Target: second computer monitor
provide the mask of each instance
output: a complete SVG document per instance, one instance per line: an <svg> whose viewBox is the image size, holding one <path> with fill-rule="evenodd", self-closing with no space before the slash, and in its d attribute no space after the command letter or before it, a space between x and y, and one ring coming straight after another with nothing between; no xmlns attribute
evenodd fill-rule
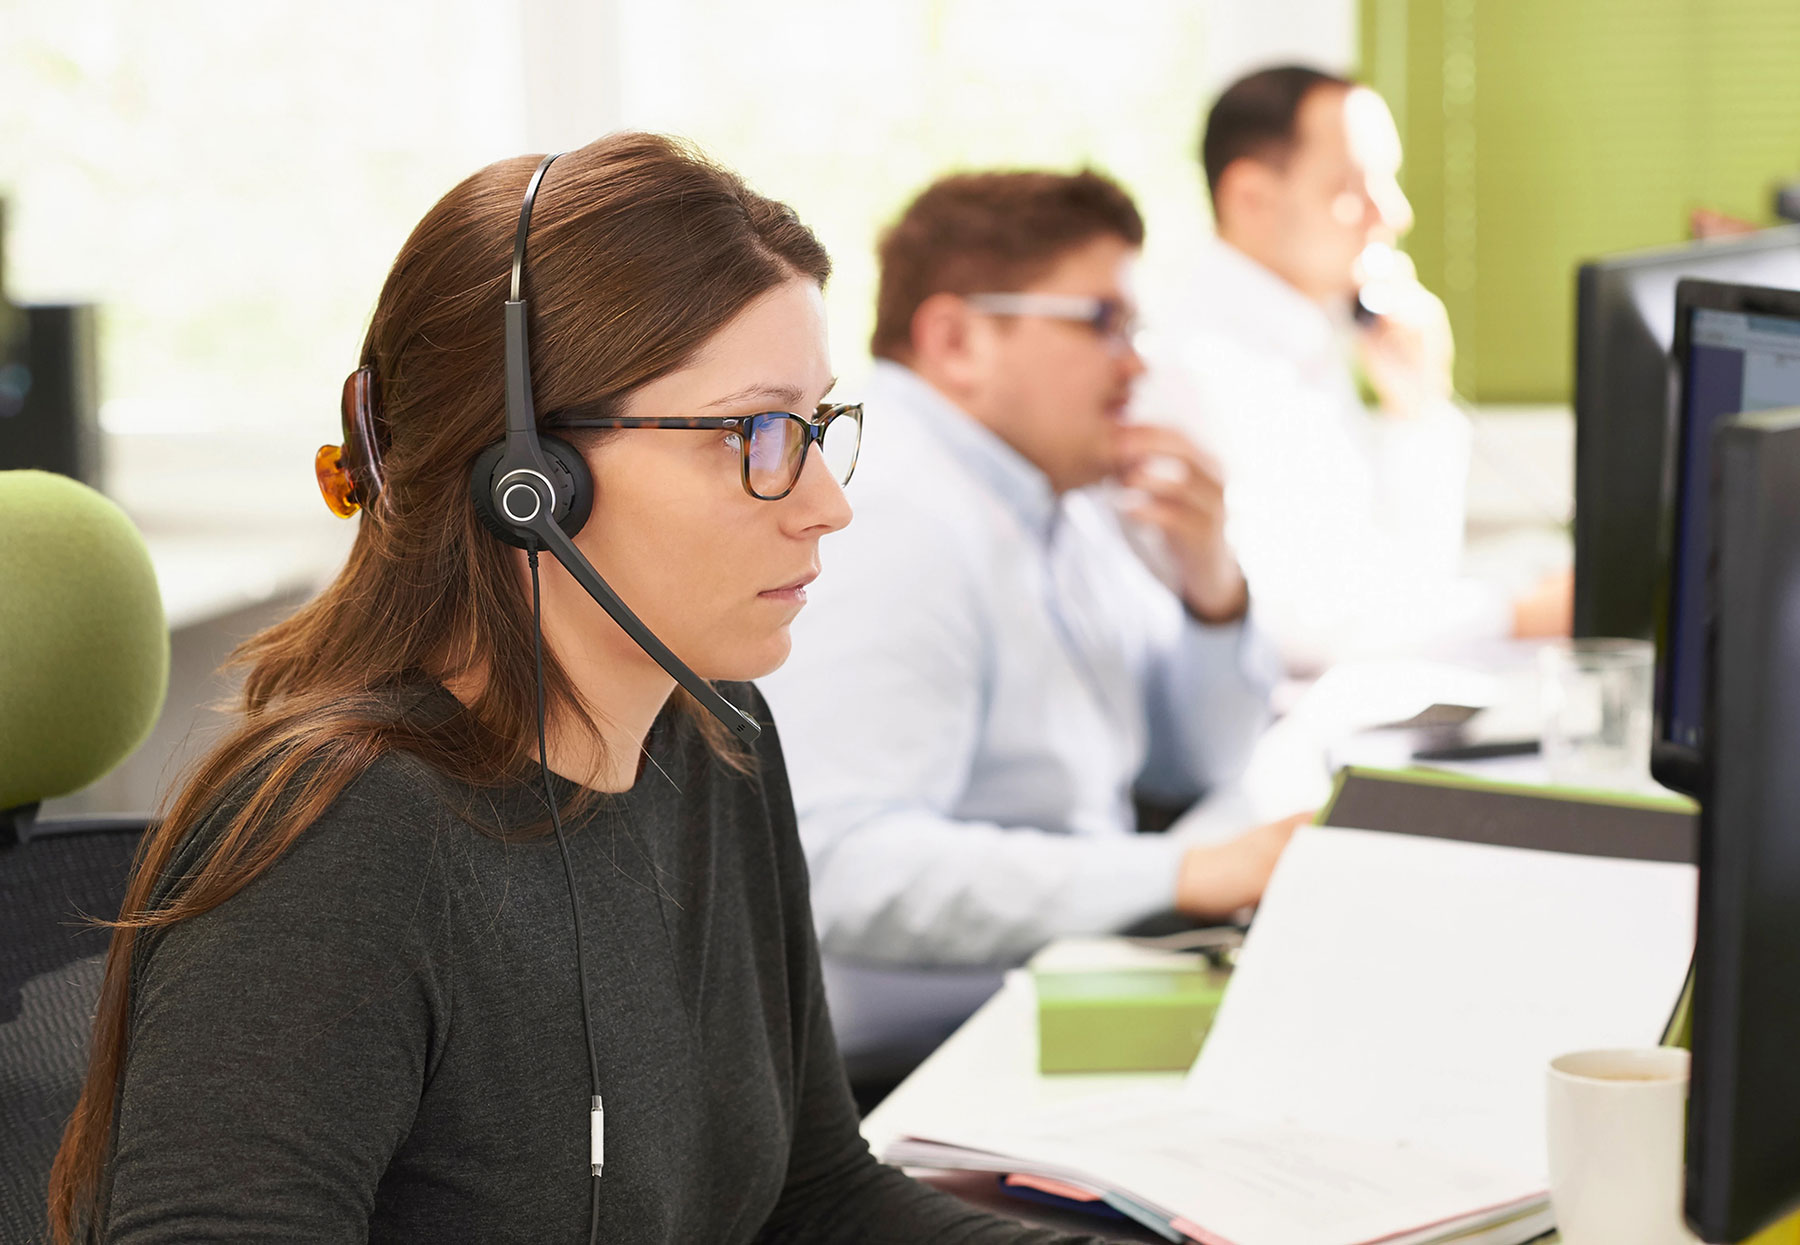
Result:
<svg viewBox="0 0 1800 1245"><path fill-rule="evenodd" d="M1683 279L1676 289L1674 354L1677 399L1673 456L1671 522L1667 539L1668 560L1657 627L1656 733L1651 768L1660 782L1695 795L1703 791L1702 749L1705 723L1709 605L1707 570L1713 537L1711 499L1713 434L1731 415L1800 406L1800 291Z"/></svg>

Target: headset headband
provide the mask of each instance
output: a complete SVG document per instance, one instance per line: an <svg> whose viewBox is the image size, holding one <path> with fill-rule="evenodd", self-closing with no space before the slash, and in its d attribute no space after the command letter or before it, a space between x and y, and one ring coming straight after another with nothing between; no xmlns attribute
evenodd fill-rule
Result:
<svg viewBox="0 0 1800 1245"><path fill-rule="evenodd" d="M523 278L527 235L535 198L547 169L563 153L551 153L540 162L528 183L521 209L511 271L510 297L505 306L505 328L507 443L508 454L528 463L540 473L548 471L538 439L529 360L527 320Z"/></svg>
<svg viewBox="0 0 1800 1245"><path fill-rule="evenodd" d="M540 162L530 179L524 195L516 237L511 270L510 301L521 301L524 266L529 225L536 194L548 167L563 153L550 153Z"/></svg>

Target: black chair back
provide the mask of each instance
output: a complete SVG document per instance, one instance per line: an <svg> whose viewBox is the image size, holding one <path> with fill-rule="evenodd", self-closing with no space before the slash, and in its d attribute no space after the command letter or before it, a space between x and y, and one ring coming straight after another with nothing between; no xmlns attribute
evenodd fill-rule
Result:
<svg viewBox="0 0 1800 1245"><path fill-rule="evenodd" d="M0 840L0 1243L47 1241L46 1194L50 1166L86 1071L90 1032L110 931L92 926L89 918L113 919L120 909L132 861L147 822L141 819L91 819L38 823L26 841Z"/></svg>

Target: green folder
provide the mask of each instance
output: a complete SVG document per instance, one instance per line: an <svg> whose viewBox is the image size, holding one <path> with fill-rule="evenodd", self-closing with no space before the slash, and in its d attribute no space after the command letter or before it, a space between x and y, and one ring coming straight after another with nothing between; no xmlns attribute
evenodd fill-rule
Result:
<svg viewBox="0 0 1800 1245"><path fill-rule="evenodd" d="M1389 770L1351 766L1339 771L1333 792L1316 819L1319 824L1350 829L1367 829L1476 843L1615 858L1697 864L1698 806L1692 801L1674 794L1643 794L1501 782L1429 769Z"/></svg>

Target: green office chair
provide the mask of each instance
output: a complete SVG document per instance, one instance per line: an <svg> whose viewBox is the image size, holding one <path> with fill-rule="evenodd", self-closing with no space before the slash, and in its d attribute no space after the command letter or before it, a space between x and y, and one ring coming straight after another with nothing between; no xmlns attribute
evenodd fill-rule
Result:
<svg viewBox="0 0 1800 1245"><path fill-rule="evenodd" d="M169 640L153 570L142 538L121 511L98 493L65 477L32 471L0 471L0 1242L47 1240L46 1189L51 1161L85 1073L89 1030L109 934L85 919L117 915L146 818L40 818L40 802L80 789L112 769L141 743L158 716L168 684Z"/></svg>

